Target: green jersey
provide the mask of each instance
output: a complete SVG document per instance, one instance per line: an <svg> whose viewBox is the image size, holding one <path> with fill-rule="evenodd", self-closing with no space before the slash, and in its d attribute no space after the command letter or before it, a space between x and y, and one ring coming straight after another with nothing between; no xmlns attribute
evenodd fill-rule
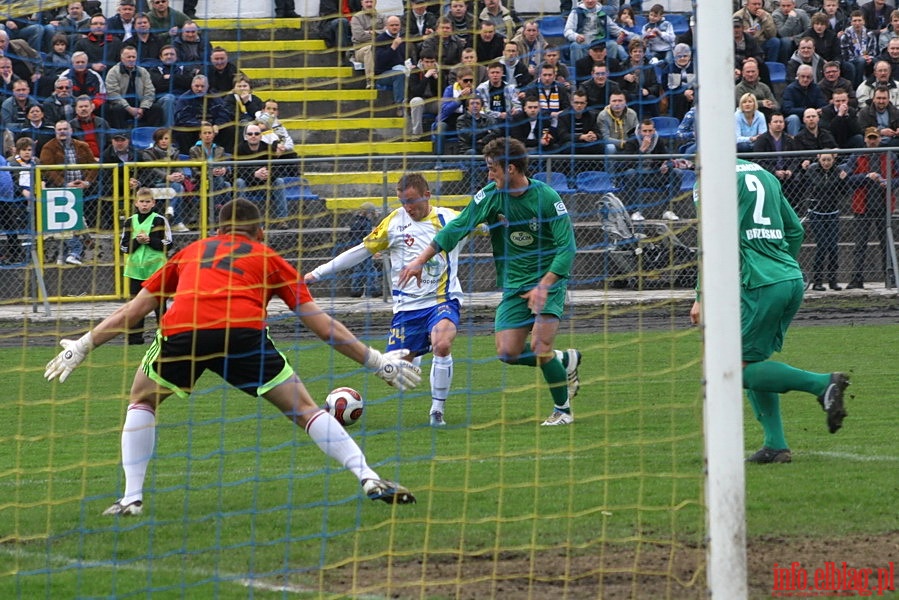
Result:
<svg viewBox="0 0 899 600"><path fill-rule="evenodd" d="M802 275L797 259L804 235L804 231L799 219L784 195L779 180L771 173L755 163L738 159L736 167L738 199L740 245L741 283L745 289L752 289L788 280L801 279Z"/></svg>
<svg viewBox="0 0 899 600"><path fill-rule="evenodd" d="M497 273L497 285L506 290L533 287L549 271L562 278L569 277L576 250L572 223L566 207L557 192L543 182L529 179L529 186L522 196L511 196L507 191L499 190L493 181L475 194L472 200L456 219L449 222L433 239L441 250L450 251L480 223L486 223L490 229L491 244Z"/></svg>

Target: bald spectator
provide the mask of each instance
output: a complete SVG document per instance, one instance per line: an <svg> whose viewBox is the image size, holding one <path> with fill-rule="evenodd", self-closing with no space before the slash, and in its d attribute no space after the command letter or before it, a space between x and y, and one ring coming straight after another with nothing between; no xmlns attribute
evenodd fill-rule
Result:
<svg viewBox="0 0 899 600"><path fill-rule="evenodd" d="M14 82L20 79L13 71L12 62L8 57L2 56L4 57L0 57L0 103L4 99L12 95L12 86Z"/></svg>
<svg viewBox="0 0 899 600"><path fill-rule="evenodd" d="M403 107L405 99L406 67L405 68L406 50L405 40L400 36L402 25L400 18L396 16L389 16L385 22L385 31L378 35L375 42L375 75L391 86L394 104L397 116L404 117L405 111Z"/></svg>
<svg viewBox="0 0 899 600"><path fill-rule="evenodd" d="M795 140L800 150L818 150L831 149L837 147L837 143L830 131L821 126L819 112L815 109L809 108L804 111L803 120L803 127L795 137ZM809 158L804 160L799 164L804 171L813 161Z"/></svg>
<svg viewBox="0 0 899 600"><path fill-rule="evenodd" d="M374 40L385 28L385 17L379 14L375 6L375 0L362 0L362 9L353 15L350 21L351 38L354 46L354 59L364 65L367 87L371 87L374 73Z"/></svg>
<svg viewBox="0 0 899 600"><path fill-rule="evenodd" d="M882 60L888 63L891 68L891 78L895 80L899 80L899 38L895 38L890 40L887 46L879 56L877 60Z"/></svg>
<svg viewBox="0 0 899 600"><path fill-rule="evenodd" d="M862 83L856 90L856 95L859 105L863 107L867 105L873 97L874 91L879 88L885 88L889 91L890 101L893 105L899 106L899 83L892 78L890 65L885 61L878 61L874 66L873 74Z"/></svg>
<svg viewBox="0 0 899 600"><path fill-rule="evenodd" d="M791 135L798 134L804 119L806 109L812 109L816 111L824 107L827 103L821 90L813 81L812 67L805 65L798 67L796 80L788 85L783 93L782 108L784 113L787 117L787 130Z"/></svg>

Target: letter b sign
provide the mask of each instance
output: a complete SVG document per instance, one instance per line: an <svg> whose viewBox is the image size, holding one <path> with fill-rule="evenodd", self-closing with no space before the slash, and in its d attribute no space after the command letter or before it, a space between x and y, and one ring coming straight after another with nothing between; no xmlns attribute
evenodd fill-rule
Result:
<svg viewBox="0 0 899 600"><path fill-rule="evenodd" d="M77 188L49 188L43 190L42 202L43 206L42 231L47 232L56 232L78 230L84 229L82 190Z"/></svg>

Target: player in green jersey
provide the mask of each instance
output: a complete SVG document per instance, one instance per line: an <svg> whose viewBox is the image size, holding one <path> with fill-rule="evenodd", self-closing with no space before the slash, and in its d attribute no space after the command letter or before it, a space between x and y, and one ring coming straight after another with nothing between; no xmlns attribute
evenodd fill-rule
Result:
<svg viewBox="0 0 899 600"><path fill-rule="evenodd" d="M495 339L498 357L505 363L540 367L553 397L555 411L541 424L545 426L567 425L573 422L570 400L579 389L578 369L582 355L576 349L554 350L553 346L563 312L568 280L576 249L570 216L559 195L550 186L527 177L527 151L521 141L502 138L489 142L484 149L490 183L475 194L471 202L459 215L436 234L432 242L400 272L397 287L401 289L414 278L420 283L423 266L439 252L451 250L483 221L489 227L498 285L504 293L495 315Z"/></svg>
<svg viewBox="0 0 899 600"><path fill-rule="evenodd" d="M846 413L844 406L844 392L849 383L848 375L841 373L817 373L801 370L780 362L768 360L773 353L781 351L786 332L803 299L804 282L797 258L804 235L802 224L784 196L779 180L761 166L745 160L737 160L737 176L741 277L741 316L743 384L754 412L764 431L764 446L746 460L755 463L791 463L792 456L784 436L779 394L794 390L804 391L815 395L826 413L829 431L834 434L841 426ZM689 316L694 324L699 323L701 310L700 297L698 293Z"/></svg>

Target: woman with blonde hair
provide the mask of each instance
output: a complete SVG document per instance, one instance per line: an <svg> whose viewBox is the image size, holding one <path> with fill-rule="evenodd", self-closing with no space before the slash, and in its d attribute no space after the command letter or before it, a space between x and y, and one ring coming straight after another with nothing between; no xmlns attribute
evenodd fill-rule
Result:
<svg viewBox="0 0 899 600"><path fill-rule="evenodd" d="M767 125L764 117L758 109L758 101L752 93L746 92L740 98L738 107L735 113L735 131L737 139L737 152L752 152L756 139L762 134L767 133Z"/></svg>

